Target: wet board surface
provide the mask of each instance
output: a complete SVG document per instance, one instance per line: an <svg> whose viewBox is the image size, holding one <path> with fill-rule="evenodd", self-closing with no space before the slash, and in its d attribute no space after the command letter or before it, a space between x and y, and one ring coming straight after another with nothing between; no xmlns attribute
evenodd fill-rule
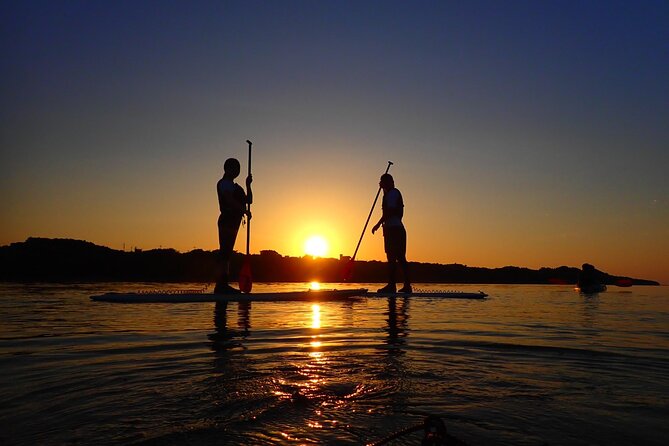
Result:
<svg viewBox="0 0 669 446"><path fill-rule="evenodd" d="M284 301L343 301L366 297L372 298L397 297L403 298L408 297L421 297L459 299L484 299L488 295L482 292L444 291L418 291L410 293L382 293L370 292L365 288L345 290L319 290L280 292L273 292L242 294L219 294L196 292L148 292L126 293L107 293L90 297L94 301L120 303L186 303L209 302L252 302L273 301L277 302Z"/></svg>
<svg viewBox="0 0 669 446"><path fill-rule="evenodd" d="M411 293L385 293L369 292L365 295L368 297L419 297L442 298L476 299L483 299L489 296L481 291L475 292L453 291L416 291Z"/></svg>
<svg viewBox="0 0 669 446"><path fill-rule="evenodd" d="M120 303L185 303L208 302L244 302L267 301L334 301L349 300L366 295L367 289L360 288L349 290L316 290L266 293L232 294L222 294L187 292L149 292L127 293L108 293L90 297L94 301Z"/></svg>

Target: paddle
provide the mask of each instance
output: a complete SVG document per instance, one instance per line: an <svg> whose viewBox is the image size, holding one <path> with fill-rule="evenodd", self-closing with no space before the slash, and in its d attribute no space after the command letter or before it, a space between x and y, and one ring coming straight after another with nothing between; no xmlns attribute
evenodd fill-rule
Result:
<svg viewBox="0 0 669 446"><path fill-rule="evenodd" d="M242 266L240 270L238 284L239 282L239 289L244 293L250 293L252 286L252 280L250 260L250 224L251 218L247 216L247 228L246 251L246 255ZM247 139L248 149L248 175L251 176L251 160L252 142ZM250 202L247 206L247 210L250 211Z"/></svg>
<svg viewBox="0 0 669 446"><path fill-rule="evenodd" d="M380 193L382 188L379 187L365 224L353 255L352 257L345 267L343 275L345 281L350 281L352 276L353 269L356 256L361 243L372 215ZM393 162L388 161L388 165L386 169L384 174L387 174Z"/></svg>

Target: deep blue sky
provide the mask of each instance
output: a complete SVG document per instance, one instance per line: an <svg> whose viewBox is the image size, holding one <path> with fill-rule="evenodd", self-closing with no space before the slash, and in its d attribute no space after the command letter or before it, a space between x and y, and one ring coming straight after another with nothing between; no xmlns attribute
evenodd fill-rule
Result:
<svg viewBox="0 0 669 446"><path fill-rule="evenodd" d="M666 1L522 1L500 2L286 1L276 2L6 1L0 4L0 75L2 244L34 235L83 238L118 248L122 245L215 248L216 203L213 188L225 157L236 156L245 161L245 139L255 140L256 211L254 250L275 249L285 254L300 254L302 238L317 232L329 237L333 256L353 250L387 159L393 160L397 183L406 197L411 259L424 261L457 262L483 266L579 264L586 260L615 273L641 274L669 282L669 189L666 172L669 159L669 5ZM368 236L361 252L362 258L384 258L380 239Z"/></svg>

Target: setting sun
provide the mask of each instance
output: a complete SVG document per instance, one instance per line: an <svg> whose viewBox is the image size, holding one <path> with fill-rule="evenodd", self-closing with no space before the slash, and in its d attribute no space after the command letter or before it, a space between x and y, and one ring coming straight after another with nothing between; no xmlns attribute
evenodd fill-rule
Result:
<svg viewBox="0 0 669 446"><path fill-rule="evenodd" d="M321 236L316 235L308 238L305 243L304 248L305 254L310 255L314 257L322 257L326 255L328 251L328 244L326 240Z"/></svg>

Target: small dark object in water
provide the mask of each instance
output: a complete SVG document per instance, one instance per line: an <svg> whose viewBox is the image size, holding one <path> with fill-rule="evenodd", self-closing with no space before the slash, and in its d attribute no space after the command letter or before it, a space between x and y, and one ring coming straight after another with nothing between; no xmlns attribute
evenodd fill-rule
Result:
<svg viewBox="0 0 669 446"><path fill-rule="evenodd" d="M381 446L387 444L392 441L405 435L422 430L424 431L424 436L421 442L421 446L468 446L466 443L447 433L446 427L442 419L435 415L430 415L425 418L422 424L416 425L393 434L377 442L372 443L371 446Z"/></svg>
<svg viewBox="0 0 669 446"><path fill-rule="evenodd" d="M446 445L447 437L447 432L445 424L439 417L432 415L429 416L424 419L424 437L421 443L422 446L437 446Z"/></svg>

